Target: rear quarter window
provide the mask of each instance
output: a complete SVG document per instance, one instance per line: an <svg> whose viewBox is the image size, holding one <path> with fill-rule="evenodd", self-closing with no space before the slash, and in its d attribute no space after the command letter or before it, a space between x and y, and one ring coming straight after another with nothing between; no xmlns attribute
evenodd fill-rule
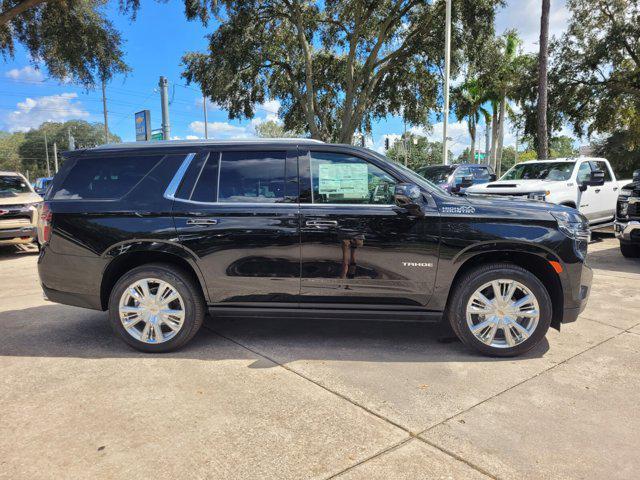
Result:
<svg viewBox="0 0 640 480"><path fill-rule="evenodd" d="M106 158L86 158L78 160L61 183L52 194L50 198L54 200L94 200L117 199L122 197L132 190L162 159L164 155L139 155L137 156L130 156Z"/></svg>

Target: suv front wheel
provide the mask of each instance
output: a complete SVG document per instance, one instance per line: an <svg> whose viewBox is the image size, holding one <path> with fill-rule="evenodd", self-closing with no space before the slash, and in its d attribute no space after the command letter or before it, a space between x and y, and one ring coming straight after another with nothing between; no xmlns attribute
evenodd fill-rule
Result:
<svg viewBox="0 0 640 480"><path fill-rule="evenodd" d="M480 266L466 273L458 282L449 307L449 320L454 330L463 343L474 348L487 355L504 357L515 356L525 353L539 343L545 335L550 325L552 316L551 299L545 287L535 275L516 265L505 263Z"/></svg>
<svg viewBox="0 0 640 480"><path fill-rule="evenodd" d="M120 278L112 290L109 301L109 318L115 332L127 343L138 350L145 352L168 352L179 348L192 339L202 325L205 313L205 304L200 290L191 277L180 269L168 264L148 264L132 269Z"/></svg>

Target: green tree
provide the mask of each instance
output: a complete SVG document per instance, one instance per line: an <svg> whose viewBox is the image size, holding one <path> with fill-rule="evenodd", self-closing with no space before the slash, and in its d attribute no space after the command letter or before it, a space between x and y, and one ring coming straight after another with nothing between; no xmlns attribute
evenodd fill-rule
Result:
<svg viewBox="0 0 640 480"><path fill-rule="evenodd" d="M442 142L435 142L429 141L427 137L410 133L407 133L393 143L385 154L387 157L396 162L404 165L406 159L406 165L413 170L426 165L438 165L443 163L443 149ZM449 157L453 158L452 154L449 150Z"/></svg>
<svg viewBox="0 0 640 480"><path fill-rule="evenodd" d="M17 171L22 171L22 163L19 151L20 146L24 141L25 133L16 133L12 134L7 132L0 132L0 170Z"/></svg>
<svg viewBox="0 0 640 480"><path fill-rule="evenodd" d="M301 136L295 132L288 131L284 129L283 125L277 122L272 120L268 120L257 124L255 128L257 136L263 138L277 138L296 137Z"/></svg>
<svg viewBox="0 0 640 480"><path fill-rule="evenodd" d="M309 132L312 138L351 143L356 129L370 134L372 120L402 114L411 125L421 124L437 106L440 81L439 69L443 63L444 1L405 0L312 2L301 0L255 0L243 1L219 0L209 12L207 2L194 2L194 8L187 10L187 16L207 21L211 14L224 16L225 21L210 35L208 53L189 53L183 57L185 80L197 83L206 96L226 109L230 118L254 117L255 105L269 98L279 99L282 105L281 113L286 130ZM495 8L502 0L454 0L454 45L466 45L473 38L481 38L486 30L493 31ZM453 59L453 73L457 72L462 56L458 52Z"/></svg>
<svg viewBox="0 0 640 480"><path fill-rule="evenodd" d="M12 57L17 43L26 49L36 65L42 62L47 68L49 75L60 80L71 80L90 88L99 80L109 80L114 74L127 72L129 69L123 60L122 41L121 36L104 14L105 0L0 0L0 53L6 57ZM131 13L134 17L139 5L139 0L120 0L121 11Z"/></svg>
<svg viewBox="0 0 640 480"><path fill-rule="evenodd" d="M487 100L487 94L479 80L473 78L466 81L459 87L453 90L452 96L457 119L461 121L466 118L471 142L470 148L467 150L468 154L467 162L474 163L475 161L477 125L481 117L488 123L490 120L490 114L484 105Z"/></svg>
<svg viewBox="0 0 640 480"><path fill-rule="evenodd" d="M23 134L12 134L15 135L22 135L23 139L18 146L18 153L20 157L21 171L29 170L32 178L36 176L44 176L47 172L46 166L45 131L47 138L47 144L49 151L50 167L53 171L53 144L56 143L59 152L69 149L69 133L75 138L76 148L86 148L102 144L104 140L104 123L91 123L81 120L73 120L62 123L54 122L45 122L37 128ZM116 143L121 141L119 136L109 133L109 141ZM61 163L63 157L59 156L59 160Z"/></svg>

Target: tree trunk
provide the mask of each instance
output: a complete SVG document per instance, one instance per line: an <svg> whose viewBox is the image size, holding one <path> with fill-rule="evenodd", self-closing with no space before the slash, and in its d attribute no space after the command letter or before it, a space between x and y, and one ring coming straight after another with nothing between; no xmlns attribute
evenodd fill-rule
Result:
<svg viewBox="0 0 640 480"><path fill-rule="evenodd" d="M549 26L550 0L542 0L542 7L540 37L539 65L538 92L537 119L537 132L538 136L537 149L538 159L549 159L548 144L547 117L548 101L548 76L547 72L548 66L548 46Z"/></svg>
<svg viewBox="0 0 640 480"><path fill-rule="evenodd" d="M506 105L507 99L504 95L500 104L500 117L499 126L498 143L496 155L496 173L499 177L501 173L502 154L503 152L504 134L504 128L506 120Z"/></svg>
<svg viewBox="0 0 640 480"><path fill-rule="evenodd" d="M469 156L469 163L475 163L475 155L476 133L476 123L475 118L471 117L469 120L469 130L471 142Z"/></svg>
<svg viewBox="0 0 640 480"><path fill-rule="evenodd" d="M495 172L496 166L496 153L498 133L500 125L499 124L497 104L492 105L492 117L491 140L491 145L489 163Z"/></svg>
<svg viewBox="0 0 640 480"><path fill-rule="evenodd" d="M0 12L0 26L3 26L25 11L38 5L44 2L46 0L25 0L3 12Z"/></svg>

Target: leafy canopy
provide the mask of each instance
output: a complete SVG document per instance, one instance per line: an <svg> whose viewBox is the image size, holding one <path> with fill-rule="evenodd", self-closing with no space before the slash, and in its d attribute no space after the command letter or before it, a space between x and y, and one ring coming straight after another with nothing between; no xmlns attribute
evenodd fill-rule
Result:
<svg viewBox="0 0 640 480"><path fill-rule="evenodd" d="M348 0L325 2L313 2L301 0L251 0L241 1L221 0L210 5L203 1L193 1L186 15L207 22L211 14L223 17L224 22L209 36L208 53L189 53L183 57L185 78L200 85L205 95L228 110L230 118L253 117L255 106L270 98L281 100L281 113L285 130L309 132L313 138L350 143L356 131L370 132L372 122L389 114L402 115L410 124L425 124L428 113L438 106L444 35L444 1L406 0ZM501 0L454 0L454 45L465 45L482 40L488 31L493 32L494 10ZM453 72L457 72L461 51L453 57Z"/></svg>

